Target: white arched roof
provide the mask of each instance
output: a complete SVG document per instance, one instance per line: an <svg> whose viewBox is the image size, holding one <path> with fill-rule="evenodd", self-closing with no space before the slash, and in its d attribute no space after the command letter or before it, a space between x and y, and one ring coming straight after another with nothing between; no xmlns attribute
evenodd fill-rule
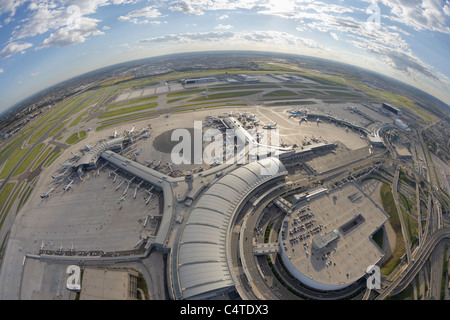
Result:
<svg viewBox="0 0 450 320"><path fill-rule="evenodd" d="M179 242L178 257L178 277L181 295L181 299L187 299L216 290L225 289L234 285L228 265L226 250L226 238L229 224L241 201L254 189L264 183L287 173L285 168L277 158L268 158L238 168L225 176L212 185L198 201L189 216L187 220ZM272 175L264 175L268 170L277 168Z"/></svg>

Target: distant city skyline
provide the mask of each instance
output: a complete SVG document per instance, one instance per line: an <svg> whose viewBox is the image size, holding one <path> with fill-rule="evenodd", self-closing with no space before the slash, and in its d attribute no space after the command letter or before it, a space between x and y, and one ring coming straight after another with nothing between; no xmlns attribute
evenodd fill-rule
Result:
<svg viewBox="0 0 450 320"><path fill-rule="evenodd" d="M450 67L448 61L448 54L450 47L449 0L428 0L404 2L397 0L362 0L336 1L332 4L324 1L256 0L212 1L186 0L177 1L155 0L93 0L53 1L1 0L0 6L0 113L29 96L60 82L84 73L121 62L174 53L219 50L254 50L289 53L318 57L358 66L384 74L414 86L450 105Z"/></svg>

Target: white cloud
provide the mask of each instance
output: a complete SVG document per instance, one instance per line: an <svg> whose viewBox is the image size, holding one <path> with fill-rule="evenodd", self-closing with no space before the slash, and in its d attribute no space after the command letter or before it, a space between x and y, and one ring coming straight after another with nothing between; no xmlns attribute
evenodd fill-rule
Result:
<svg viewBox="0 0 450 320"><path fill-rule="evenodd" d="M233 28L233 26L229 25L224 25L220 24L214 27L214 28L218 30L227 30Z"/></svg>
<svg viewBox="0 0 450 320"><path fill-rule="evenodd" d="M4 69L2 68L0 68L0 73L3 73L4 71Z"/></svg>
<svg viewBox="0 0 450 320"><path fill-rule="evenodd" d="M339 38L337 34L333 32L330 32L330 34L333 38L334 39L337 41L339 41Z"/></svg>
<svg viewBox="0 0 450 320"><path fill-rule="evenodd" d="M226 14L224 14L222 15L216 19L220 20L223 20L228 18L230 17Z"/></svg>
<svg viewBox="0 0 450 320"><path fill-rule="evenodd" d="M182 34L169 34L157 37L142 39L137 42L142 43L157 43L166 44L170 43L183 44L197 44L213 42L219 42L223 45L233 44L235 46L243 46L243 44L255 44L255 43L273 48L281 49L283 47L289 46L293 49L303 50L306 49L314 49L316 52L324 50L315 40L296 36L285 32L275 31L247 31L241 32L219 31L212 31L210 32L184 33Z"/></svg>
<svg viewBox="0 0 450 320"><path fill-rule="evenodd" d="M382 4L390 8L390 14L382 14L382 18L390 19L413 28L417 31L426 30L435 31L443 33L450 34L450 28L447 24L447 16L449 16L449 11L448 0L444 6L442 0L416 0L412 1L392 0L379 0Z"/></svg>
<svg viewBox="0 0 450 320"><path fill-rule="evenodd" d="M34 72L36 73L32 73L28 76L33 77L34 77L40 74L40 72Z"/></svg>
<svg viewBox="0 0 450 320"><path fill-rule="evenodd" d="M108 30L111 28L108 26L103 26L102 29L104 30Z"/></svg>
<svg viewBox="0 0 450 320"><path fill-rule="evenodd" d="M85 42L88 37L97 35L101 35L105 34L97 29L97 24L99 20L83 17L78 23L78 28L64 27L59 29L54 33L50 34L50 36L44 40L38 48L39 49L47 47L61 47L73 44Z"/></svg>
<svg viewBox="0 0 450 320"><path fill-rule="evenodd" d="M153 19L157 18L164 17L158 9L153 6L149 6L138 10L133 11L124 16L119 16L118 19L120 21L126 21L131 22L135 24L148 23L150 22L148 19ZM158 24L161 22L157 22L156 24Z"/></svg>
<svg viewBox="0 0 450 320"><path fill-rule="evenodd" d="M12 42L8 44L8 45L4 47L0 53L0 58L3 59L8 58L14 54L21 52L25 52L23 51L33 46L31 43L24 43Z"/></svg>

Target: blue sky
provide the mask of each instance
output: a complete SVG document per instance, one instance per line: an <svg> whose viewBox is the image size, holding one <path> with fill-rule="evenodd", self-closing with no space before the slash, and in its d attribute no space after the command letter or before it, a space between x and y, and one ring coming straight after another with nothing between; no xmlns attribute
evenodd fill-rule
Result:
<svg viewBox="0 0 450 320"><path fill-rule="evenodd" d="M71 77L102 67L120 62L178 52L232 49L274 51L308 55L349 63L385 74L415 86L450 104L450 66L448 59L450 48L450 2L445 0L362 0L336 1L250 0L173 0L42 0L38 1L16 0L0 0L0 112L32 94Z"/></svg>

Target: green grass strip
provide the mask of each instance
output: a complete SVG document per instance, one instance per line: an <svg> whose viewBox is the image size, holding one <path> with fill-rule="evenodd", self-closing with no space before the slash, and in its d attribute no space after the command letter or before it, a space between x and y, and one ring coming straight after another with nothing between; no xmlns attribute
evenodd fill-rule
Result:
<svg viewBox="0 0 450 320"><path fill-rule="evenodd" d="M44 144L43 142L32 149L30 153L21 161L19 166L17 168L13 174L13 176L15 176L19 175L25 171L37 157L43 149L45 145Z"/></svg>
<svg viewBox="0 0 450 320"><path fill-rule="evenodd" d="M119 109L110 111L108 111L100 115L99 118L100 119L108 118L116 116L130 113L143 110L150 109L157 107L157 102L152 102L154 103L150 103L136 106Z"/></svg>

